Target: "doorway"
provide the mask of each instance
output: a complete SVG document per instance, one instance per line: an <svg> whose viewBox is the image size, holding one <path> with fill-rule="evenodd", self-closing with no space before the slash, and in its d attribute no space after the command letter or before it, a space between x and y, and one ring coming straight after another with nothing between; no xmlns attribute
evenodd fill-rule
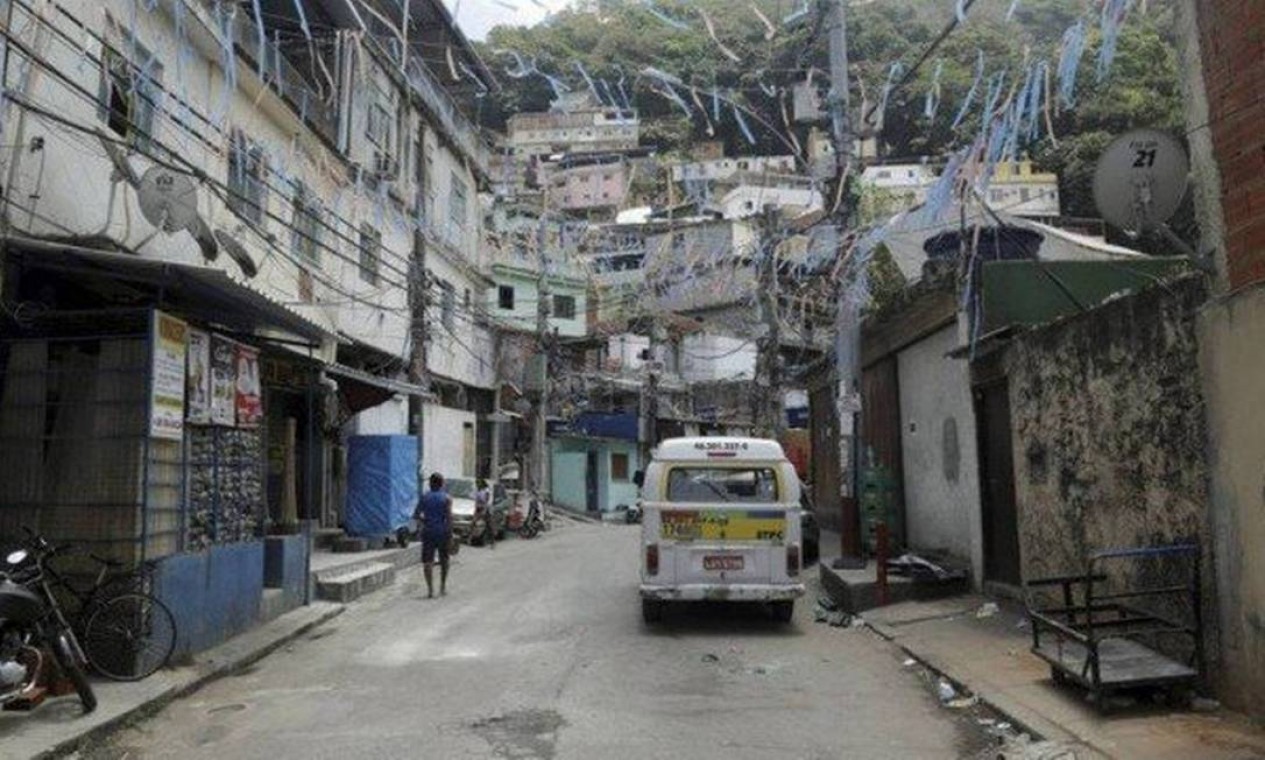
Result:
<svg viewBox="0 0 1265 760"><path fill-rule="evenodd" d="M599 458L598 451L588 451L586 465L586 511L595 512L599 510L598 476Z"/></svg>
<svg viewBox="0 0 1265 760"><path fill-rule="evenodd" d="M979 445L984 566L984 580L1018 587L1022 581L1015 490L1010 408L1007 384L1003 381L978 388L976 394Z"/></svg>

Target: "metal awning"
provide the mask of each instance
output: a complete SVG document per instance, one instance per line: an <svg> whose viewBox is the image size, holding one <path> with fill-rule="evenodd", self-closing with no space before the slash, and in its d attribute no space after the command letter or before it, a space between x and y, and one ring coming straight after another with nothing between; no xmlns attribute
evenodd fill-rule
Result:
<svg viewBox="0 0 1265 760"><path fill-rule="evenodd" d="M326 373L337 377L398 394L433 399L434 395L420 385L377 375L341 364L326 364L323 368Z"/></svg>
<svg viewBox="0 0 1265 760"><path fill-rule="evenodd" d="M169 309L181 315L243 332L254 333L262 329L282 331L299 339L316 344L331 336L328 330L293 309L246 284L234 280L223 270L212 267L179 263L28 238L9 237L12 254L21 257L24 265L33 269L73 273L77 282L89 285L94 278L104 283L103 289L108 293L110 283L138 284L156 290L157 308Z"/></svg>

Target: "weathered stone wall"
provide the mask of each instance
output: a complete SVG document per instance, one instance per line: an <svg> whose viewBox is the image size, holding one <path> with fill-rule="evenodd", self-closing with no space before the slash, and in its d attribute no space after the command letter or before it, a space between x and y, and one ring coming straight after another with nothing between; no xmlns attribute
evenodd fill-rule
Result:
<svg viewBox="0 0 1265 760"><path fill-rule="evenodd" d="M1212 611L1207 504L1207 446L1204 399L1199 370L1196 311L1207 295L1203 279L1194 277L1158 286L1028 334L1011 345L1005 362L1010 380L1016 492L1023 578L1083 571L1088 553L1109 548L1165 544L1192 538L1202 542L1205 552L1206 614ZM1177 582L1176 567L1125 563L1113 579L1129 583Z"/></svg>

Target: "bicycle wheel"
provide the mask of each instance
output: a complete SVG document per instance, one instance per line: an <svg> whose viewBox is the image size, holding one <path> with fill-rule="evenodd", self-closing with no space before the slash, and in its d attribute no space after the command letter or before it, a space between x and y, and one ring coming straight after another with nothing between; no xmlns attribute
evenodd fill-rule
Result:
<svg viewBox="0 0 1265 760"><path fill-rule="evenodd" d="M86 618L82 639L85 654L93 669L101 675L116 681L134 681L143 679L167 664L175 646L176 628L173 615L161 601L147 594L127 593L94 604Z"/></svg>

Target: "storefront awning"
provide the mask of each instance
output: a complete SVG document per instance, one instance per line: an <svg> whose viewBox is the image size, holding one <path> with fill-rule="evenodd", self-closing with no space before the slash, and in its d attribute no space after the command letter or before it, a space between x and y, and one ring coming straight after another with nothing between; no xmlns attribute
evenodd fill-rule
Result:
<svg viewBox="0 0 1265 760"><path fill-rule="evenodd" d="M93 279L101 280L103 291L110 292L110 284L121 282L146 286L154 290L158 308L170 310L178 315L253 334L261 330L278 330L304 341L319 343L330 335L322 326L252 287L234 280L223 270L211 267L178 263L39 240L9 237L12 252L23 257L24 266L36 269L74 274L77 283L91 288Z"/></svg>
<svg viewBox="0 0 1265 760"><path fill-rule="evenodd" d="M323 366L326 373L340 378L394 393L409 396L417 396L427 398L433 398L433 394L429 393L423 386L380 376L358 369L335 363Z"/></svg>

